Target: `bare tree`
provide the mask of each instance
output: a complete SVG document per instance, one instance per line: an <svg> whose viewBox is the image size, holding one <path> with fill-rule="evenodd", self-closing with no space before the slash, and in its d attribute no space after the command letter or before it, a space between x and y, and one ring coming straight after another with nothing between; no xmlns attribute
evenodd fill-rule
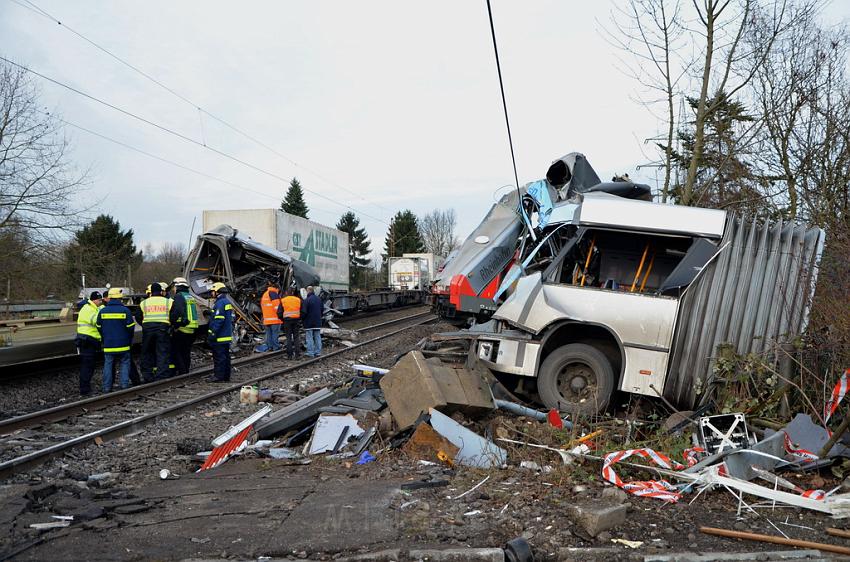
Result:
<svg viewBox="0 0 850 562"><path fill-rule="evenodd" d="M694 204L694 187L704 147L706 123L711 114L719 108L723 99L734 99L740 90L748 85L770 54L776 39L797 24L788 8L789 0L776 0L763 7L753 0L694 0L697 27L694 31L694 36L703 38L704 42L699 89L694 120L694 142L686 177L680 193L680 203L687 205ZM815 8L817 0L801 0L794 14L799 17ZM759 22L761 33L753 34L748 32ZM749 36L751 40L745 41L744 36Z"/></svg>
<svg viewBox="0 0 850 562"><path fill-rule="evenodd" d="M460 244L455 234L456 224L456 214L454 209L434 210L420 218L420 229L427 252L432 253L438 256L445 257Z"/></svg>
<svg viewBox="0 0 850 562"><path fill-rule="evenodd" d="M75 201L86 180L86 173L77 171L69 160L69 145L59 120L39 107L39 93L26 71L0 62L0 230L14 227L26 231L32 244L45 246L55 242L59 233L72 231L83 223L80 209L75 206Z"/></svg>
<svg viewBox="0 0 850 562"><path fill-rule="evenodd" d="M636 79L647 91L646 95L641 97L640 102L650 109L657 105L663 105L665 111L661 119L666 125L663 143L657 143L658 148L663 151L663 167L665 172L661 195L662 202L666 202L669 194L673 161L673 151L676 122L675 111L681 81L685 76L691 63L680 55L686 51L683 37L687 36L680 0L630 0L626 5L616 8L612 15L613 28L608 32L609 42L633 56L635 64L624 64L625 73Z"/></svg>
<svg viewBox="0 0 850 562"><path fill-rule="evenodd" d="M765 127L756 155L763 182L778 186L785 214L791 218L805 218L826 228L846 220L846 205L850 168L850 147L848 143L848 125L850 121L847 100L850 90L846 64L850 48L850 32L845 25L823 29L814 10L795 17L796 24L776 42L773 54L757 69L752 88L753 102ZM758 24L753 30L755 34L764 33Z"/></svg>

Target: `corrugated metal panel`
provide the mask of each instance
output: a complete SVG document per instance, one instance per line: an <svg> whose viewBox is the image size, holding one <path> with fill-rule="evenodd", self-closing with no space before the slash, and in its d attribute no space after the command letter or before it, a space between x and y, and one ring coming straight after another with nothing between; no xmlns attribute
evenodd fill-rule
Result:
<svg viewBox="0 0 850 562"><path fill-rule="evenodd" d="M814 289L824 234L819 228L809 229L793 223L749 221L730 214L721 244L722 252L705 270L700 278L688 288L681 302L668 378L665 387L667 397L684 406L692 406L703 388L711 381L715 351L720 344L731 344L742 354L763 352L775 343L788 341L804 331L808 320L808 308Z"/></svg>

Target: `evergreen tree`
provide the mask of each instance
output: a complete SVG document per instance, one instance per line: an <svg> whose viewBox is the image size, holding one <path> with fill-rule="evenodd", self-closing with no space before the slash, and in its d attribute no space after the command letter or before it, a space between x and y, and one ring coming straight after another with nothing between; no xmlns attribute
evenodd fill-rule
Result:
<svg viewBox="0 0 850 562"><path fill-rule="evenodd" d="M363 288L364 271L369 262L367 255L371 252L370 243L365 228L360 227L360 221L352 211L344 213L335 227L339 230L345 232L349 235L349 274L351 287Z"/></svg>
<svg viewBox="0 0 850 562"><path fill-rule="evenodd" d="M751 155L742 139L754 118L748 114L745 105L729 96L722 90L709 99L709 105L716 108L706 115L702 150L698 161L691 201L683 200L683 185L678 181L672 186L671 195L680 204L718 208L730 208L748 212L758 212L764 205L763 197L759 196L758 187L750 163ZM686 170L694 152L695 136L692 126L679 131L678 136L681 146L681 151L674 149L671 154L672 163ZM698 99L688 97L687 101L692 110L696 111Z"/></svg>
<svg viewBox="0 0 850 562"><path fill-rule="evenodd" d="M109 283L118 287L128 280L128 269L136 269L142 262L142 253L138 252L133 241L133 230L122 231L119 222L107 215L101 215L75 234L73 239L65 250L65 266L66 282L72 287L80 287L82 274L86 275L86 285L90 287L102 287Z"/></svg>
<svg viewBox="0 0 850 562"><path fill-rule="evenodd" d="M293 178L284 198L281 203L281 210L289 214L301 217L307 219L309 210L303 196L303 190L300 183L297 178Z"/></svg>
<svg viewBox="0 0 850 562"><path fill-rule="evenodd" d="M386 238L383 258L401 256L405 253L420 253L425 252L425 246L420 232L417 218L410 210L398 211L390 223Z"/></svg>

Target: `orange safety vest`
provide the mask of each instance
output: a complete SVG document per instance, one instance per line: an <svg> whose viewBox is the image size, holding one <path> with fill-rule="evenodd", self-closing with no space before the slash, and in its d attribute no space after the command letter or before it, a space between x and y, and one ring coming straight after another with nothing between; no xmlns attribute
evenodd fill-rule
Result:
<svg viewBox="0 0 850 562"><path fill-rule="evenodd" d="M282 299L283 313L284 320L285 319L289 318L296 319L300 318L301 304L301 298L294 296L287 296Z"/></svg>
<svg viewBox="0 0 850 562"><path fill-rule="evenodd" d="M272 299L271 296L271 292L273 291L277 292L277 289L268 288L261 298L261 306L264 325L273 325L282 323L278 316L278 309L281 303L280 298Z"/></svg>

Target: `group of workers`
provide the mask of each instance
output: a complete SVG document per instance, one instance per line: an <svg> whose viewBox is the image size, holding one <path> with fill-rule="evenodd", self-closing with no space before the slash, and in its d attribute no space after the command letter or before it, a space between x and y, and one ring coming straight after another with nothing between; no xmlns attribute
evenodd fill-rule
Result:
<svg viewBox="0 0 850 562"><path fill-rule="evenodd" d="M303 300L298 296L298 290L291 287L283 297L279 288L274 282L270 282L260 301L265 331L265 343L257 347L256 351L280 351L280 332L282 326L286 339L286 356L290 359L300 358L301 346L299 329L303 326L305 334L306 356L314 358L319 356L322 348L321 335L322 312L323 308L322 302L311 285L305 288L306 296Z"/></svg>
<svg viewBox="0 0 850 562"><path fill-rule="evenodd" d="M94 373L97 354L102 351L104 355L103 393L112 392L115 367L121 388L188 373L191 362L191 348L199 325L197 304L189 291L189 285L185 278L177 277L172 282L171 289L163 282L152 283L147 289L147 298L140 302L139 310L135 315L121 302L124 296L120 288L110 288L105 296L96 291L92 292L78 313L76 344L80 358L80 394L84 396L91 394L91 380ZM227 296L228 290L222 282L212 284L212 292L215 302L208 326L208 342L213 352L214 372L211 382L229 382L231 369L229 352L233 331L233 310ZM131 351L136 323L142 326L141 364L141 378L131 359Z"/></svg>

